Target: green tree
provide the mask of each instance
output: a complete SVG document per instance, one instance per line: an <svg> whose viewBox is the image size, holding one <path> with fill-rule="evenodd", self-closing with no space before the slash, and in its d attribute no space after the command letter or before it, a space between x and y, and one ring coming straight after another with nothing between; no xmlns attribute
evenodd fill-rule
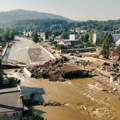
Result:
<svg viewBox="0 0 120 120"><path fill-rule="evenodd" d="M14 31L7 28L2 34L2 40L7 42L11 42L9 41L14 40L15 32Z"/></svg>
<svg viewBox="0 0 120 120"><path fill-rule="evenodd" d="M106 58L108 58L108 54L110 46L112 41L111 36L107 34L107 35L103 37L102 42L103 40L102 45L101 54Z"/></svg>
<svg viewBox="0 0 120 120"><path fill-rule="evenodd" d="M102 56L103 54L103 57L108 58L108 51L109 53L108 49L102 48L101 53Z"/></svg>
<svg viewBox="0 0 120 120"><path fill-rule="evenodd" d="M36 32L32 34L32 37L33 41L37 43L39 39L38 36L37 32Z"/></svg>
<svg viewBox="0 0 120 120"><path fill-rule="evenodd" d="M54 47L57 47L57 42L55 41L51 41L51 45L54 45Z"/></svg>
<svg viewBox="0 0 120 120"><path fill-rule="evenodd" d="M63 49L67 49L67 47L63 45L57 45L57 49L59 50Z"/></svg>
<svg viewBox="0 0 120 120"><path fill-rule="evenodd" d="M27 113L27 114L23 116L21 120L44 120L43 116L42 118L41 115L39 113L35 112L36 113L31 112L29 113Z"/></svg>
<svg viewBox="0 0 120 120"><path fill-rule="evenodd" d="M115 51L119 53L120 53L120 45L116 47Z"/></svg>
<svg viewBox="0 0 120 120"><path fill-rule="evenodd" d="M10 42L12 40L14 40L15 34L16 33L12 30L10 30L9 34L9 38Z"/></svg>
<svg viewBox="0 0 120 120"><path fill-rule="evenodd" d="M62 36L63 39L69 39L69 32L63 32L61 36Z"/></svg>
<svg viewBox="0 0 120 120"><path fill-rule="evenodd" d="M89 34L85 34L84 38L84 42L88 42L89 40Z"/></svg>
<svg viewBox="0 0 120 120"><path fill-rule="evenodd" d="M2 36L2 40L8 42L10 41L9 34L10 36L10 31L11 30L7 29L3 32Z"/></svg>
<svg viewBox="0 0 120 120"><path fill-rule="evenodd" d="M0 34L0 42L2 42L2 36Z"/></svg>

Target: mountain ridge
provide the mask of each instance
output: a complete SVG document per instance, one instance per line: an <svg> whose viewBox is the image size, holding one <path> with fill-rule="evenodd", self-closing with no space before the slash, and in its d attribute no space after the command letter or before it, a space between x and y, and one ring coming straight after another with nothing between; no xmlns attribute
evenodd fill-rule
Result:
<svg viewBox="0 0 120 120"><path fill-rule="evenodd" d="M70 20L62 16L50 13L47 13L35 11L29 10L17 9L15 10L8 11L0 12L0 22L1 24L10 23L17 21L24 20L32 20L41 19L39 20L44 19L55 19Z"/></svg>

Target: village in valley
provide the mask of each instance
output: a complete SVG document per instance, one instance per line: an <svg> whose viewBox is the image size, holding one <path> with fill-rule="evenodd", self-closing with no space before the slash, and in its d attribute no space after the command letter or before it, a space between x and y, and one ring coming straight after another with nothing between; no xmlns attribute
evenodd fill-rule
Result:
<svg viewBox="0 0 120 120"><path fill-rule="evenodd" d="M44 13L28 10L17 9L15 10L4 12L0 12L0 120L120 120L120 47L120 19L116 20L94 20L76 21L59 15L48 13Z"/></svg>
<svg viewBox="0 0 120 120"><path fill-rule="evenodd" d="M61 34L58 36L52 37L54 36L46 36L46 32L38 32L36 33L31 31L29 32L25 31L19 35L14 35L14 40L7 42L1 42L1 57L0 61L1 65L0 70L0 88L1 86L0 95L0 104L2 104L2 109L0 109L0 119L6 120L10 119L11 120L15 119L16 120L20 119L24 120L28 119L28 115L31 114L33 118L30 119L42 119L55 120L56 118L54 114L58 115L59 114L64 115L66 120L72 120L76 115L79 120L81 116L87 120L90 118L90 120L108 120L110 117L110 120L114 119L119 120L119 107L120 79L120 64L119 60L120 56L120 34L114 34L110 32L92 32L85 30L80 30L80 28L69 29L69 34L65 35ZM33 111L40 111L36 113L28 112L32 110ZM70 115L72 111L73 117L69 118L69 113ZM59 116L57 120L63 120ZM40 117L40 118L38 114L42 115L44 118Z"/></svg>

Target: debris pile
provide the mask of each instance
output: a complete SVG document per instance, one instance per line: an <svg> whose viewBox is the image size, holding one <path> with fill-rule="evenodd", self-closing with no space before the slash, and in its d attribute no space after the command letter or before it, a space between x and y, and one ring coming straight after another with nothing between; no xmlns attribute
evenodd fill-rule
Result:
<svg viewBox="0 0 120 120"><path fill-rule="evenodd" d="M120 72L120 65L116 63L111 65L112 64L108 63L105 62L101 67L102 70L110 72L112 71L113 72Z"/></svg>
<svg viewBox="0 0 120 120"><path fill-rule="evenodd" d="M64 103L57 102L53 101L55 102L48 102L41 104L44 106L64 106Z"/></svg>
<svg viewBox="0 0 120 120"><path fill-rule="evenodd" d="M62 65L61 70L63 74L61 74L65 77L63 78L73 78L86 77L90 75L88 73L90 72L86 70L82 70L75 66L71 65L65 65L67 66L63 66Z"/></svg>
<svg viewBox="0 0 120 120"><path fill-rule="evenodd" d="M53 106L51 107L56 106L64 106L66 104L62 103L53 101L46 102L42 102L35 100L27 99L22 101L25 103L23 104L27 106L34 105L48 106Z"/></svg>
<svg viewBox="0 0 120 120"><path fill-rule="evenodd" d="M109 79L110 77L110 82L117 81L120 83L120 74L112 73L111 72Z"/></svg>
<svg viewBox="0 0 120 120"><path fill-rule="evenodd" d="M67 80L67 78L73 78L88 77L89 75L89 71L85 70L82 70L74 65L67 65L63 63L68 60L67 59L66 57L65 57L60 58L62 59L57 59L55 62L51 61L48 62L43 65L42 65L31 67L26 68L32 73L32 77L37 78L43 77L44 78L49 78L49 81L58 81L62 82Z"/></svg>

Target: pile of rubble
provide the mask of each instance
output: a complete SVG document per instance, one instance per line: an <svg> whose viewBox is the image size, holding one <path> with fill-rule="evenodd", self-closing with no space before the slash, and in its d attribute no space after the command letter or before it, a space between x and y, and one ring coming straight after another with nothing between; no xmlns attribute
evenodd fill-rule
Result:
<svg viewBox="0 0 120 120"><path fill-rule="evenodd" d="M58 81L62 82L67 80L67 78L76 78L85 77L89 76L89 71L85 70L82 70L77 67L73 65L68 65L63 63L69 60L65 57L61 57L61 59L57 59L55 62L51 61L48 62L43 65L42 65L31 67L26 68L32 73L32 77L37 78L43 77L44 78L49 78L49 81Z"/></svg>
<svg viewBox="0 0 120 120"><path fill-rule="evenodd" d="M35 100L27 99L22 101L25 103L23 104L27 106L34 105L48 106L64 106L66 104L62 103L53 101L45 102L41 102L34 99Z"/></svg>
<svg viewBox="0 0 120 120"><path fill-rule="evenodd" d="M64 106L64 103L57 102L53 101L55 102L47 102L40 105L47 106Z"/></svg>
<svg viewBox="0 0 120 120"><path fill-rule="evenodd" d="M120 74L112 73L111 72L109 79L110 77L110 82L116 81L120 83Z"/></svg>
<svg viewBox="0 0 120 120"><path fill-rule="evenodd" d="M102 70L105 70L109 72L111 71L114 72L120 72L120 65L116 63L111 65L112 64L108 63L105 62L101 67Z"/></svg>

